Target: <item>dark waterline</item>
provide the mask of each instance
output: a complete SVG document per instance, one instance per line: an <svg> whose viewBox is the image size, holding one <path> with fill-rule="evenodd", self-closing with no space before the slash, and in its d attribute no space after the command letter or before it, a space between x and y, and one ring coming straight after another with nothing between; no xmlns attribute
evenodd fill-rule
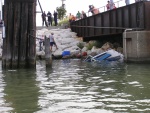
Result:
<svg viewBox="0 0 150 113"><path fill-rule="evenodd" d="M9 112L16 113L149 113L150 111L150 73L150 64L122 64L114 65L114 64L102 66L100 64L90 63L86 63L79 60L57 60L53 62L52 68L46 69L44 61L37 61L37 65L35 70L28 69L12 70L0 71L0 113L11 113Z"/></svg>

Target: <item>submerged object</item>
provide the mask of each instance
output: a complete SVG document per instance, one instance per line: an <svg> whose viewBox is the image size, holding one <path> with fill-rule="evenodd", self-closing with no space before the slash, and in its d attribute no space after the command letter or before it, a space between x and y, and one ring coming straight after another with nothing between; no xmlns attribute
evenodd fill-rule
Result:
<svg viewBox="0 0 150 113"><path fill-rule="evenodd" d="M120 53L112 49L111 49L107 51L102 53L95 56L93 56L89 55L84 61L89 62L95 62L108 61L116 61L123 62L123 58L124 60L123 56L124 55Z"/></svg>

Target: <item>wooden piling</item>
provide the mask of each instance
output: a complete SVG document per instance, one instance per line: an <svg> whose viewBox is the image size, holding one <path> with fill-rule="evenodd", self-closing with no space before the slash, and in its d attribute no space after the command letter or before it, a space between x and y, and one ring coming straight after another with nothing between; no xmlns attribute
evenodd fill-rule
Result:
<svg viewBox="0 0 150 113"><path fill-rule="evenodd" d="M35 67L36 61L36 53L35 49L36 45L36 38L35 40L36 34L36 0L5 0L4 7L4 23L6 30L5 32L6 36L3 40L3 48L2 63L2 67L5 68L14 68L31 67Z"/></svg>
<svg viewBox="0 0 150 113"><path fill-rule="evenodd" d="M46 67L51 67L52 65L52 55L50 49L50 39L45 36L45 57L46 63Z"/></svg>

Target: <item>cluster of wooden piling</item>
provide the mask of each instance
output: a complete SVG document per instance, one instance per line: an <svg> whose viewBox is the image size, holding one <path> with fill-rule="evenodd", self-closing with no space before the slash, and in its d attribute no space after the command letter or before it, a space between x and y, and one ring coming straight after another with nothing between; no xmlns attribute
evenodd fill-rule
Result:
<svg viewBox="0 0 150 113"><path fill-rule="evenodd" d="M5 0L4 11L4 16L3 14L4 19L4 23L6 30L6 36L3 40L3 47L2 66L4 68L12 68L31 67L35 67L36 61L36 38L36 0Z"/></svg>

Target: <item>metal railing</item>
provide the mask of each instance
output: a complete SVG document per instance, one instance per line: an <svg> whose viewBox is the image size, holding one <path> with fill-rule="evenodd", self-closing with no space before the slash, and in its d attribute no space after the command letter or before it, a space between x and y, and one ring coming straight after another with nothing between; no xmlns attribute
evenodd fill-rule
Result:
<svg viewBox="0 0 150 113"><path fill-rule="evenodd" d="M101 7L97 8L99 10L100 13L107 11L106 5L108 5L106 4L105 6L101 6ZM113 2L113 4L115 4L116 8L119 8L120 7L120 2L123 2L124 0L119 0L119 1ZM91 13L88 11L88 12L85 12L88 17L90 16L89 14ZM92 16L92 15L91 16Z"/></svg>
<svg viewBox="0 0 150 113"><path fill-rule="evenodd" d="M121 29L119 30L131 29L136 31L139 30L143 30L145 28L132 28L118 27L103 27L89 26L84 26L74 25L70 25L73 27L84 28L88 28L101 29L119 29L117 30Z"/></svg>

